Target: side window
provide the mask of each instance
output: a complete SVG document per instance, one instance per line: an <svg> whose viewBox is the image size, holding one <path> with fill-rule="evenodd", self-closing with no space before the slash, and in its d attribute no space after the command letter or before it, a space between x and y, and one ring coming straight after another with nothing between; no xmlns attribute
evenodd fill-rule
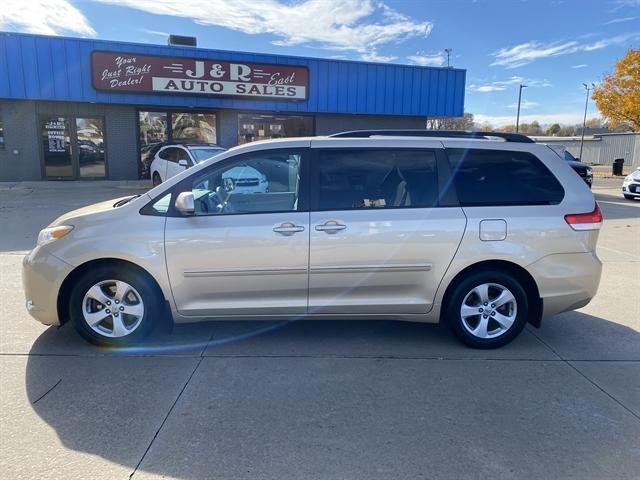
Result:
<svg viewBox="0 0 640 480"><path fill-rule="evenodd" d="M298 207L298 196L300 181L301 154L297 152L281 151L262 151L232 159L213 166L193 180L191 186L194 195L195 215L216 215L254 213L266 213L296 211Z"/></svg>
<svg viewBox="0 0 640 480"><path fill-rule="evenodd" d="M317 208L321 210L337 210L371 208L425 208L437 206L438 188L435 152L428 150L366 150L350 149L348 150L323 150L319 152L318 163Z"/></svg>
<svg viewBox="0 0 640 480"><path fill-rule="evenodd" d="M161 150L158 155L161 159L170 161L171 159L171 155L174 148L166 148L162 150Z"/></svg>
<svg viewBox="0 0 640 480"><path fill-rule="evenodd" d="M477 149L473 150L455 149L448 149L447 153L452 167L454 185L457 191L461 206L540 205L557 204L561 202L564 196L564 191L560 183L538 158L526 152Z"/></svg>
<svg viewBox="0 0 640 480"><path fill-rule="evenodd" d="M176 163L181 160L186 160L190 162L190 158L189 155L184 149L180 148L175 148L175 161Z"/></svg>

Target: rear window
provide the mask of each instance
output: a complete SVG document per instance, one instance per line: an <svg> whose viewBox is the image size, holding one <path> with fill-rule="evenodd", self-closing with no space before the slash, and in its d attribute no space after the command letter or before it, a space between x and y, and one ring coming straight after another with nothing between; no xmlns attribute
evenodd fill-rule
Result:
<svg viewBox="0 0 640 480"><path fill-rule="evenodd" d="M461 206L539 205L559 204L564 196L563 188L556 178L538 158L527 152L475 149L446 149L452 167L453 181Z"/></svg>
<svg viewBox="0 0 640 480"><path fill-rule="evenodd" d="M386 208L421 208L437 206L438 191L435 152L427 150L350 150L325 150L319 152L318 165L319 180L317 187L317 205L320 210L377 209Z"/></svg>

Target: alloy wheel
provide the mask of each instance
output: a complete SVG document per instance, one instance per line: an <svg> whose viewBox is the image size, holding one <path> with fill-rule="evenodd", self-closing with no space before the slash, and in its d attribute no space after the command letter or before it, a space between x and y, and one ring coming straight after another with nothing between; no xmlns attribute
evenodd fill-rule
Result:
<svg viewBox="0 0 640 480"><path fill-rule="evenodd" d="M515 322L517 314L517 303L515 297L511 291L502 285L494 283L485 283L475 287L465 296L460 309L460 313L463 327L472 335L478 338L487 339L499 337L508 331Z"/></svg>
<svg viewBox="0 0 640 480"><path fill-rule="evenodd" d="M122 280L107 280L94 284L85 294L82 305L82 313L85 321L90 328L101 336L116 338L124 337L135 331L140 325L144 316L145 308L142 298L135 288Z"/></svg>

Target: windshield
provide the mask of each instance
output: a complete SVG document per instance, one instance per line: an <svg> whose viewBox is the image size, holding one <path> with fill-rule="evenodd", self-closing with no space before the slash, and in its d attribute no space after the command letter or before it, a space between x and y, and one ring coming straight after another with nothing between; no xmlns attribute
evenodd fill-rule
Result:
<svg viewBox="0 0 640 480"><path fill-rule="evenodd" d="M193 157L197 163L212 157L224 151L224 149L218 148L199 148L195 149L190 149Z"/></svg>
<svg viewBox="0 0 640 480"><path fill-rule="evenodd" d="M568 161L579 161L567 150L565 150L564 155L565 160Z"/></svg>

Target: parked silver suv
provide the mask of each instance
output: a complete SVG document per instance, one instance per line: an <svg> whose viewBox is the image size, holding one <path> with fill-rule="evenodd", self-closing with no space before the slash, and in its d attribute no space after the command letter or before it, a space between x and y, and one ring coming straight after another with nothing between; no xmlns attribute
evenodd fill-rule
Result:
<svg viewBox="0 0 640 480"><path fill-rule="evenodd" d="M121 344L139 341L168 311L177 323L216 319L286 319L306 317L345 319L394 319L421 322L446 322L461 341L473 347L494 348L512 341L528 322L539 327L543 318L586 305L597 291L602 266L595 252L602 216L590 190L575 172L548 147L514 134L413 131L358 131L323 137L271 140L236 147L175 176L144 195L105 202L65 214L39 233L38 246L24 258L24 283L28 311L43 324L58 325L70 319L83 337L97 344ZM248 190L224 173L232 169L258 171L268 180L268 190Z"/></svg>

